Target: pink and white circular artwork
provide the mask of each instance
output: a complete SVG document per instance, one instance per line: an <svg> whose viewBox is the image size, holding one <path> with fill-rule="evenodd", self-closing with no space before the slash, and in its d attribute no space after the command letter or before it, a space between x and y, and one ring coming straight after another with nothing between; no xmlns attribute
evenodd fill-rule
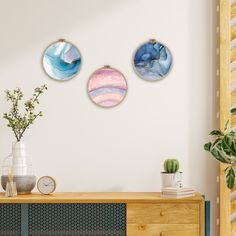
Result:
<svg viewBox="0 0 236 236"><path fill-rule="evenodd" d="M119 104L123 100L126 95L127 91L127 83L125 78L123 74L117 70L108 66L99 69L94 72L90 78L88 84L88 93L92 101L96 104L102 107L113 107Z"/></svg>

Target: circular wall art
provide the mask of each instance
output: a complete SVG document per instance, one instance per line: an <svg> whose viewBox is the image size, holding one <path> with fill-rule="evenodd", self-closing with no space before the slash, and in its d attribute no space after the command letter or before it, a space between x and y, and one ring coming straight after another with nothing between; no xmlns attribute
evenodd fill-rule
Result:
<svg viewBox="0 0 236 236"><path fill-rule="evenodd" d="M156 81L161 79L167 75L170 70L172 63L172 56L170 50L164 45L160 43L155 40L150 40L139 47L135 53L133 61L136 72L141 78L150 81Z"/></svg>
<svg viewBox="0 0 236 236"><path fill-rule="evenodd" d="M104 66L104 67L97 70L92 74L88 82L88 92L89 96L94 103L102 107L113 107L119 104L123 100L126 95L127 91L127 83L125 78L123 74L117 70L108 66Z"/></svg>
<svg viewBox="0 0 236 236"><path fill-rule="evenodd" d="M43 67L46 73L52 78L56 80L63 81L69 80L77 74L81 66L81 55L78 49L72 44L63 40L60 40L50 45L45 51L43 55Z"/></svg>

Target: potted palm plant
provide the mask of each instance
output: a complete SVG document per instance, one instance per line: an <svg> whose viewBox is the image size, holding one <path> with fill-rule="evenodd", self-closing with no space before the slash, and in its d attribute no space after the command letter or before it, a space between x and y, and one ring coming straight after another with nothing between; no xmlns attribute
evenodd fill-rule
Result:
<svg viewBox="0 0 236 236"><path fill-rule="evenodd" d="M227 165L225 169L225 180L228 188L231 189L234 187L235 183L235 177L236 157L236 134L234 130L230 129L229 125L229 121L227 121L225 125L224 130L222 131L218 129L216 130L212 130L209 135L211 136L212 140L204 145L204 149L208 152L219 162ZM235 108L231 110L231 115L235 115L236 113L236 108Z"/></svg>

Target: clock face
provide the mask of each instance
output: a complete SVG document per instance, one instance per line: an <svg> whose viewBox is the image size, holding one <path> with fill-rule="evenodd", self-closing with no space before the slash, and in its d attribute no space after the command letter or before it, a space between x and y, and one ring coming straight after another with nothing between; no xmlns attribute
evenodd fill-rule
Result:
<svg viewBox="0 0 236 236"><path fill-rule="evenodd" d="M56 183L54 179L52 177L48 176L44 176L42 177L38 180L37 187L40 193L45 194L49 194L55 191L56 187Z"/></svg>

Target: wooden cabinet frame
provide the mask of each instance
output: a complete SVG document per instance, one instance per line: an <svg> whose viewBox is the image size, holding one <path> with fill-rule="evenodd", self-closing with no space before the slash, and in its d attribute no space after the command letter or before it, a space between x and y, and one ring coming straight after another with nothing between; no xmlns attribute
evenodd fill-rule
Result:
<svg viewBox="0 0 236 236"><path fill-rule="evenodd" d="M236 2L228 0L219 0L219 7L218 5L220 19L219 26L220 31L219 44L219 49L218 49L220 56L219 60L220 90L220 127L223 131L226 121L229 120L231 127L235 127L236 123L236 118L230 116L230 108L235 107L236 99L235 87L236 83L236 17ZM225 165L221 164L220 167L220 236L226 236L235 235L236 231L236 226L235 221L231 222L231 216L235 211L235 201L231 201L231 194L236 190L234 189L231 191L226 187L224 173Z"/></svg>
<svg viewBox="0 0 236 236"><path fill-rule="evenodd" d="M50 195L33 194L27 195L19 195L18 197L10 198L4 197L4 195L0 193L0 204L21 204L21 218L21 223L24 227L21 227L21 235L25 236L29 235L27 224L29 216L28 207L30 213L30 206L39 204L47 212L48 206L58 204L63 206L67 213L70 212L68 218L72 213L65 205L86 204L86 206L92 204L92 206L99 204L113 204L125 206L125 216L123 213L118 215L116 213L116 219L120 217L124 217L126 225L125 230L121 235L134 236L160 236L164 235L177 236L204 236L205 227L204 226L204 198L198 193L193 197L181 199L168 199L160 197L160 193L140 192L131 192L127 193L123 192L111 193L105 192L103 193L58 193ZM31 206L31 221L36 219L37 224L41 222L42 216L36 205L36 210L35 215ZM52 227L58 223L52 224L50 222L50 229L46 228L51 232L55 229ZM63 219L64 214L60 207L60 213ZM88 211L86 211L86 217L89 218ZM59 221L61 225L63 221L60 217ZM44 219L44 215L45 211L43 211L43 221ZM9 215L5 217L8 219ZM0 229L0 236L1 232L1 226ZM44 231L39 233L45 233ZM9 213L11 216L12 212ZM6 226L2 228L7 228Z"/></svg>

